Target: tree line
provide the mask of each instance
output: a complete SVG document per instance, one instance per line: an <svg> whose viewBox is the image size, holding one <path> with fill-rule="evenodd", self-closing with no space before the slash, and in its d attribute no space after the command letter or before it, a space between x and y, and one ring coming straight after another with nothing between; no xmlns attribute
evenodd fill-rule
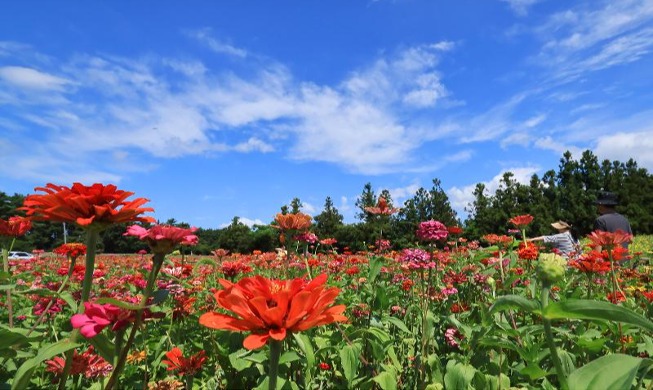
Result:
<svg viewBox="0 0 653 390"><path fill-rule="evenodd" d="M381 196L392 206L394 202L388 189L375 192L371 183L366 183L355 204L357 222L346 224L342 215L334 205L331 197L326 197L322 211L314 217L312 231L320 238L335 238L339 249L355 251L373 248L379 239L389 240L393 248L398 249L412 245L416 242L415 231L421 221L438 220L448 226L463 227L463 235L469 239L478 239L488 233L506 234L511 227L507 220L516 215L529 214L535 217L528 231L532 236L552 233L550 223L560 219L572 224L575 235L583 236L592 231L597 212L594 202L600 190L615 192L621 201L616 210L628 217L635 234L653 234L653 176L631 159L626 162L605 160L601 162L589 149L576 161L569 151L565 152L559 161L558 170L547 170L541 178L535 173L527 184L518 183L511 171L504 174L495 192L491 194L485 184L478 182L473 193L474 200L465 207L466 216L463 220L453 209L439 179L433 179L431 188L419 188L413 196L400 205L393 205L400 209L392 215L377 215L367 212L365 208L375 206ZM229 225L221 229L200 229L195 233L200 237L199 245L185 250L200 254L208 254L219 248L239 253L250 253L255 250L272 251L281 246L278 240L278 231L270 225L256 225L250 228L235 216ZM83 242L83 231L77 226L40 222L35 222L30 232L15 242L14 250L42 249L49 251L65 242ZM122 236L127 226L116 225L105 231L100 243L100 250L109 253L134 253L147 247L134 237ZM0 219L20 214L15 209L21 206L25 196L20 194L8 195L0 191ZM296 213L302 211L301 199L295 198L291 203L280 207L281 213ZM161 223L188 228L187 223L171 219ZM319 249L317 242L311 249Z"/></svg>

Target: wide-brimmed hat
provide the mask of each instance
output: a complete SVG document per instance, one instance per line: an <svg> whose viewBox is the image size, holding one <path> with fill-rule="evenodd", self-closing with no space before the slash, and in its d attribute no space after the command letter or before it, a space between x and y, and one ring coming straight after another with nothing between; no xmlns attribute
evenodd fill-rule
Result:
<svg viewBox="0 0 653 390"><path fill-rule="evenodd" d="M570 229L571 227L572 226L563 221L557 221L553 223L552 222L551 226L556 229L559 230Z"/></svg>
<svg viewBox="0 0 653 390"><path fill-rule="evenodd" d="M618 201L617 196L615 193L606 191L603 191L599 192L598 197L595 203L599 205L613 206L618 205Z"/></svg>

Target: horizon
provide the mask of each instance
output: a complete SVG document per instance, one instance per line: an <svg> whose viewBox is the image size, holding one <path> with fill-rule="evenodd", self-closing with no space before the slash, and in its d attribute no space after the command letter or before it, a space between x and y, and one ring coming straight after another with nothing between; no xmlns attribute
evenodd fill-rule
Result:
<svg viewBox="0 0 653 390"><path fill-rule="evenodd" d="M265 225L296 196L305 204L302 211L313 216L321 212L327 195L348 223L355 223L356 198L369 181L377 195L386 188L398 208L421 187L429 190L437 177L462 222L477 182L494 192L504 172L511 171L518 182L527 184L532 175L555 169L567 149L577 161L587 149L600 160L635 160L641 168L653 169L653 77L653 0L551 2L544 0L496 0L485 2L433 2L425 0L373 0L355 2L208 3L199 1L162 5L156 2L79 4L24 2L7 3L0 21L0 191L27 195L49 182L61 185L109 183L148 199L156 220L172 219L206 229L220 229L237 215L245 225Z"/></svg>

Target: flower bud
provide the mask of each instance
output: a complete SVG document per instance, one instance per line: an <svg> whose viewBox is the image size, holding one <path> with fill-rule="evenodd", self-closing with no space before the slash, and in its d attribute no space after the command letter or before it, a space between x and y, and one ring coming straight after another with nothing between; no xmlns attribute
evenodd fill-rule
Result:
<svg viewBox="0 0 653 390"><path fill-rule="evenodd" d="M567 262L566 259L559 255L551 253L544 253L539 255L539 260L536 269L537 275L543 284L551 284L562 279L565 275Z"/></svg>

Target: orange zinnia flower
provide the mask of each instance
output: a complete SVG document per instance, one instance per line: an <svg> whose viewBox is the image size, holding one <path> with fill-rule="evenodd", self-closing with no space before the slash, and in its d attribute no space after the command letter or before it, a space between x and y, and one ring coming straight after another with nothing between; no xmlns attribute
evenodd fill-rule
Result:
<svg viewBox="0 0 653 390"><path fill-rule="evenodd" d="M129 222L155 222L152 217L141 216L142 213L155 211L150 207L140 207L149 200L144 198L138 198L132 201L125 201L134 193L120 190L114 185L107 185L96 183L91 186L86 186L75 182L72 187L60 186L49 183L44 187L38 187L34 190L45 192L45 194L35 194L27 196L21 209L27 211L27 216L34 220L41 221L64 222L76 223L84 227L94 224L109 224Z"/></svg>
<svg viewBox="0 0 653 390"><path fill-rule="evenodd" d="M32 225L31 221L29 219L19 216L10 217L7 221L0 219L0 235L14 237L18 237L22 236L31 229Z"/></svg>
<svg viewBox="0 0 653 390"><path fill-rule="evenodd" d="M516 226L522 228L528 225L533 221L534 217L528 214L517 216L516 216L510 219L509 222L510 222Z"/></svg>
<svg viewBox="0 0 653 390"><path fill-rule="evenodd" d="M397 208L390 207L387 200L383 197L379 197L376 207L364 207L365 211L371 214L378 215L392 215L400 210Z"/></svg>
<svg viewBox="0 0 653 390"><path fill-rule="evenodd" d="M312 217L306 214L301 213L291 214L284 214L278 213L275 218L279 229L286 231L290 230L303 231L307 230L311 225L311 221Z"/></svg>
<svg viewBox="0 0 653 390"><path fill-rule="evenodd" d="M216 293L215 297L219 306L233 312L236 316L213 312L204 313L199 320L200 324L210 328L237 331L249 331L253 332L243 342L244 347L251 350L264 346L270 338L280 341L286 338L288 332L304 331L313 327L348 320L342 313L346 310L344 305L331 306L340 291L337 287L325 288L328 275L322 274L309 282L299 278L291 280L272 280L259 276L244 278L235 284L223 279L218 282L225 288Z"/></svg>

